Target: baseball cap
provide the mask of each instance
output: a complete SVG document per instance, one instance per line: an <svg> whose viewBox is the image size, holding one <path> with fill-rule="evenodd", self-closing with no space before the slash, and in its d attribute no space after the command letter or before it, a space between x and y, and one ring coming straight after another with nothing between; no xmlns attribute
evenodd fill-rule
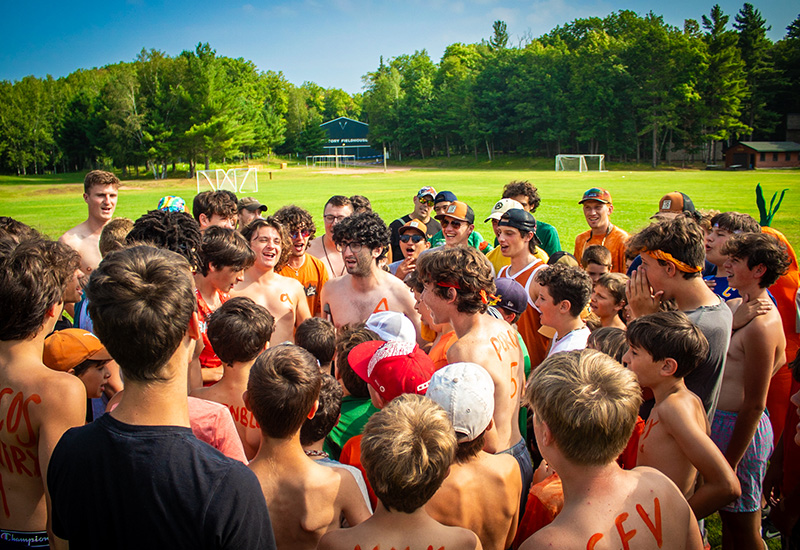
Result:
<svg viewBox="0 0 800 550"><path fill-rule="evenodd" d="M450 191L440 191L436 196L433 203L437 204L441 202L453 202L457 200L457 196Z"/></svg>
<svg viewBox="0 0 800 550"><path fill-rule="evenodd" d="M238 200L237 211L241 211L242 209L246 209L253 212L259 210L262 212L266 212L268 208L256 199L252 197L244 197Z"/></svg>
<svg viewBox="0 0 800 550"><path fill-rule="evenodd" d="M428 196L433 200L437 194L436 190L430 186L423 186L418 192L416 196L420 198Z"/></svg>
<svg viewBox="0 0 800 550"><path fill-rule="evenodd" d="M43 364L54 370L67 371L79 365L88 359L92 359L104 361L112 359L101 342L93 333L80 329L70 328L55 332L44 340Z"/></svg>
<svg viewBox="0 0 800 550"><path fill-rule="evenodd" d="M404 393L425 394L435 368L431 359L413 342L391 341L371 341L360 344L352 349L348 356L348 362L355 373L373 387L383 399L387 402Z"/></svg>
<svg viewBox="0 0 800 550"><path fill-rule="evenodd" d="M398 229L398 233L402 234L411 229L415 229L421 232L423 236L427 236L427 228L426 224L418 220L411 220L403 225Z"/></svg>
<svg viewBox="0 0 800 550"><path fill-rule="evenodd" d="M401 313L393 311L381 311L370 315L366 322L366 328L376 333L381 340L388 341L398 340L406 342L416 342L416 330L410 319Z"/></svg>
<svg viewBox="0 0 800 550"><path fill-rule="evenodd" d="M175 196L164 196L159 200L157 208L158 210L162 210L176 212L185 212L185 201L181 197Z"/></svg>
<svg viewBox="0 0 800 550"><path fill-rule="evenodd" d="M497 226L508 226L516 228L521 232L533 232L535 236L536 224L534 216L528 212L520 208L512 208L503 213Z"/></svg>
<svg viewBox="0 0 800 550"><path fill-rule="evenodd" d="M659 202L659 211L650 218L663 217L673 217L684 212L695 213L696 210L692 200L685 194L681 192L672 192L663 196Z"/></svg>
<svg viewBox="0 0 800 550"><path fill-rule="evenodd" d="M493 219L499 220L504 213L510 209L522 209L523 207L521 203L513 199L507 198L502 198L494 206L490 214L485 220L486 223Z"/></svg>
<svg viewBox="0 0 800 550"><path fill-rule="evenodd" d="M580 264L575 257L571 254L565 251L558 251L549 257L547 264L549 265L553 265L557 263L575 267L580 266Z"/></svg>
<svg viewBox="0 0 800 550"><path fill-rule="evenodd" d="M448 365L434 373L426 395L442 407L447 413L454 427L459 443L473 441L485 431L493 417L494 405L494 384L491 377L484 368L474 363L460 362Z"/></svg>
<svg viewBox="0 0 800 550"><path fill-rule="evenodd" d="M591 188L584 193L583 198L578 202L581 204L587 201L592 200L607 204L612 204L612 199L610 194L607 190L600 188Z"/></svg>
<svg viewBox="0 0 800 550"><path fill-rule="evenodd" d="M474 224L474 213L470 206L463 202L459 201L453 201L444 212L435 216L436 219L439 220L445 217L449 217L457 220L464 221L470 224Z"/></svg>
<svg viewBox="0 0 800 550"><path fill-rule="evenodd" d="M503 277L495 279L496 290L495 295L500 299L494 306L503 308L518 314L522 314L526 310L528 303L528 295L523 286L515 280L507 277Z"/></svg>

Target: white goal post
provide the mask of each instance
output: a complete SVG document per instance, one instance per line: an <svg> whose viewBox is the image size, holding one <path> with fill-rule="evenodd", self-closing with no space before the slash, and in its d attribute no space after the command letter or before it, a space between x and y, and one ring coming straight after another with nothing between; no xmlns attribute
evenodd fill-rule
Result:
<svg viewBox="0 0 800 550"><path fill-rule="evenodd" d="M556 155L555 160L555 171L577 171L581 172L590 171L596 171L605 172L604 154L579 154L573 155L565 154L563 155Z"/></svg>
<svg viewBox="0 0 800 550"><path fill-rule="evenodd" d="M351 155L336 154L334 155L312 155L306 156L306 168L323 168L327 169L331 168L350 167L356 166L356 155Z"/></svg>
<svg viewBox="0 0 800 550"><path fill-rule="evenodd" d="M239 168L208 170L199 170L196 172L197 182L197 193L200 193L201 185L201 181L205 182L215 191L224 189L227 184L233 192L238 193L242 192L247 184L251 185L253 193L258 191L258 172L257 167L246 167L244 168Z"/></svg>

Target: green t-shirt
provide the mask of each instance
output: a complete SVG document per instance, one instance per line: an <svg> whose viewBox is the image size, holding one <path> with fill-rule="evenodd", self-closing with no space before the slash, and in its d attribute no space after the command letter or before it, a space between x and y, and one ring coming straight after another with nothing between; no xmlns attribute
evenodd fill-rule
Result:
<svg viewBox="0 0 800 550"><path fill-rule="evenodd" d="M370 399L344 395L341 406L341 415L339 421L325 438L323 450L332 458L338 461L343 445L351 438L362 433L365 425L371 415L378 411L373 405Z"/></svg>

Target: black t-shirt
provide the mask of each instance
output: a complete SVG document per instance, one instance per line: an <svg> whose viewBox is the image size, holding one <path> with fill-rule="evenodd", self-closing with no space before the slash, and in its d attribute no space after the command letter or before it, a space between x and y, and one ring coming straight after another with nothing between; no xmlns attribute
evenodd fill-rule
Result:
<svg viewBox="0 0 800 550"><path fill-rule="evenodd" d="M404 260L404 257L400 245L398 229L413 219L409 213L401 218L395 220L390 224L389 228L391 232L390 242L392 253L392 261ZM426 224L427 234L428 239L429 239L438 233L441 229L440 223L432 217Z"/></svg>
<svg viewBox="0 0 800 550"><path fill-rule="evenodd" d="M276 548L265 500L256 476L242 463L228 458L207 444L196 439L189 428L170 426L142 426L125 424L106 414L91 424L68 430L57 444L52 455L47 477L52 503L53 530L56 536L68 540L71 548L163 549L272 549Z"/></svg>

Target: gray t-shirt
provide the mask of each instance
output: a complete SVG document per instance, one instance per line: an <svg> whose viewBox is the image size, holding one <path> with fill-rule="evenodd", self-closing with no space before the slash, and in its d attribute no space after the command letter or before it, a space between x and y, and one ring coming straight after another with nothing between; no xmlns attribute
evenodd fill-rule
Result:
<svg viewBox="0 0 800 550"><path fill-rule="evenodd" d="M684 312L689 318L705 335L709 344L709 355L695 370L685 377L686 387L699 396L710 419L712 419L715 411L732 331L732 312L721 298L719 304L712 306L703 306L694 310Z"/></svg>

